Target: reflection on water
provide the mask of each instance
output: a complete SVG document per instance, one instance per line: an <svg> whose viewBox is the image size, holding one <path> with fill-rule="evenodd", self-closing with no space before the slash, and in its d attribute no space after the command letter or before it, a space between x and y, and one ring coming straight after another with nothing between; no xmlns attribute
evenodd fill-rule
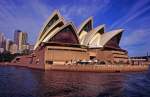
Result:
<svg viewBox="0 0 150 97"><path fill-rule="evenodd" d="M0 67L0 97L150 97L150 75L149 77L150 72L138 73L98 73L78 72L72 72L52 71L48 71L46 72L38 70L34 70L25 68L7 67Z"/></svg>

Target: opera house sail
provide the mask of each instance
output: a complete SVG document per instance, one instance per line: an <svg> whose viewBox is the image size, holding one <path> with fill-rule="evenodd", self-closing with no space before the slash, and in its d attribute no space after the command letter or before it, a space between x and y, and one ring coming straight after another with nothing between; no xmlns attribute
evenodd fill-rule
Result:
<svg viewBox="0 0 150 97"><path fill-rule="evenodd" d="M45 68L53 64L65 64L66 62L74 60L74 61L85 60L100 60L110 64L115 64L118 62L126 63L128 62L128 58L127 51L122 49L121 49L119 45L122 34L124 30L123 29L119 29L108 32L105 32L105 25L100 25L95 28L93 26L93 19L94 18L90 17L81 24L79 28L76 27L72 22L66 21L56 9L44 24L40 32L35 45L34 47L34 51L31 55L27 56L20 57L19 59L13 61L16 62L19 60L20 63L22 61L27 64L36 64Z"/></svg>
<svg viewBox="0 0 150 97"><path fill-rule="evenodd" d="M82 45L83 43L83 42L86 37L87 33L91 31L93 28L93 18L91 17L89 18L83 22L78 30L78 32L77 32L79 36L79 38L81 42Z"/></svg>
<svg viewBox="0 0 150 97"><path fill-rule="evenodd" d="M56 28L58 28L65 24L64 22L65 22L63 18L57 10L53 12L53 13L48 19L43 26L40 32L39 36L35 45L34 49L36 49L39 45L47 36L48 35Z"/></svg>

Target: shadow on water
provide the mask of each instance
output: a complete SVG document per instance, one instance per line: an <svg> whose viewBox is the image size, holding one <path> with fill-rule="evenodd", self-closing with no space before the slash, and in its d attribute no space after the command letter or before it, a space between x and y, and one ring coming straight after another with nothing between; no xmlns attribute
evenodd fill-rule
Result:
<svg viewBox="0 0 150 97"><path fill-rule="evenodd" d="M34 70L25 68L7 67L0 67L0 97L150 97L150 72L138 73L98 73L78 72L72 72L52 71L46 71L46 72L38 70Z"/></svg>

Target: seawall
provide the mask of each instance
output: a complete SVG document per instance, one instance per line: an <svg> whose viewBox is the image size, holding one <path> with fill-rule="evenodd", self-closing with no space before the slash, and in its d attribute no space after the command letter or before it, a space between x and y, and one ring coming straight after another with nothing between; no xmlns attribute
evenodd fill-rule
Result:
<svg viewBox="0 0 150 97"><path fill-rule="evenodd" d="M140 72L148 70L149 66L147 65L54 65L49 68L51 70L56 70L69 71L73 71L88 72Z"/></svg>
<svg viewBox="0 0 150 97"><path fill-rule="evenodd" d="M16 63L18 64L14 63L0 63L0 66L10 66L25 67L35 69L39 69L47 71L49 70L66 71L82 72L102 72L107 73L111 72L109 73L116 72L138 72L147 71L149 69L149 65L56 65L58 64L53 65L49 65L45 67L43 64L43 66L36 64L22 64Z"/></svg>

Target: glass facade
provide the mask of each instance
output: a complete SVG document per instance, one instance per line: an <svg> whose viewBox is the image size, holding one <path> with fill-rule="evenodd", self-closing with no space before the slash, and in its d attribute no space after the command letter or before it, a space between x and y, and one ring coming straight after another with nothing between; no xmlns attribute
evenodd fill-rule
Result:
<svg viewBox="0 0 150 97"><path fill-rule="evenodd" d="M53 37L49 40L49 42L53 42L62 43L68 43L75 44L79 44L78 38L75 33L71 26L65 28L59 32Z"/></svg>
<svg viewBox="0 0 150 97"><path fill-rule="evenodd" d="M118 35L114 37L106 43L106 46L118 48L121 48L119 46L120 36L121 38L121 33L119 34Z"/></svg>
<svg viewBox="0 0 150 97"><path fill-rule="evenodd" d="M83 28L81 31L83 31L83 30L87 32L90 32L88 31L92 30L92 22L90 20Z"/></svg>
<svg viewBox="0 0 150 97"><path fill-rule="evenodd" d="M103 34L104 32L104 28L103 28L99 30L98 33Z"/></svg>
<svg viewBox="0 0 150 97"><path fill-rule="evenodd" d="M59 19L58 15L55 15L49 22L45 28L43 32L47 32L45 31L50 27Z"/></svg>

